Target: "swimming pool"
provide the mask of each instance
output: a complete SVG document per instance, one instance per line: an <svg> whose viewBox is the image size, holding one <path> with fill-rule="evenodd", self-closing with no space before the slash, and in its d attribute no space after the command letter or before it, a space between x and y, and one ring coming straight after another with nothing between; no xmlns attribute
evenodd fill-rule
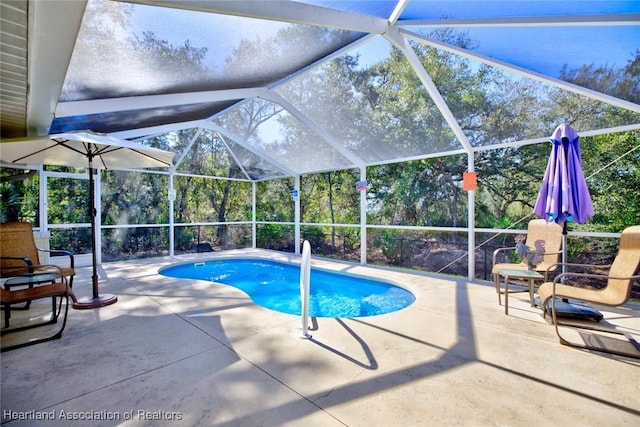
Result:
<svg viewBox="0 0 640 427"><path fill-rule="evenodd" d="M257 305L286 314L301 315L300 288L300 266L267 260L239 258L226 258L224 259L175 265L160 269L160 274L170 277L208 280L233 286L245 292ZM319 317L336 318L373 316L397 311L407 307L415 301L415 296L404 288L385 282L311 268L309 313L311 317Z"/></svg>

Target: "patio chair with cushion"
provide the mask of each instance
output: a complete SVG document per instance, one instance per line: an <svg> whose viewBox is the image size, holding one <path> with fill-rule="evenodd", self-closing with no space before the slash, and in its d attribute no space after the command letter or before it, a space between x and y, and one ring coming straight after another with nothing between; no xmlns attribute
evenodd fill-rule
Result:
<svg viewBox="0 0 640 427"><path fill-rule="evenodd" d="M629 332L616 328L595 327L592 323L585 322L579 323L562 323L563 327L573 328L581 338L577 341L570 341L560 334L556 305L556 298L568 299L609 306L620 306L624 304L630 299L633 283L640 278L640 224L626 228L621 235L619 250L611 266L597 266L581 264L564 264L568 268L608 268L608 274L593 274L581 272L566 272L558 275L553 282L546 282L541 285L538 290L542 305L544 315L551 310L553 324L559 339L562 344L640 358L640 345ZM606 282L606 286L600 288L577 286L576 280L599 279ZM609 334L625 335L627 340L612 339ZM586 329L594 332L592 334L585 334Z"/></svg>
<svg viewBox="0 0 640 427"><path fill-rule="evenodd" d="M75 275L74 260L74 256L69 251L59 250L46 250L37 248L34 237L32 225L26 222L7 222L0 225L0 277L9 277L24 274L32 274L42 272L50 271L52 267L50 266L41 265L39 253L44 252L48 252L50 256L68 257L68 262L65 262L66 265L57 265L57 271L67 282L69 286L69 296L76 302L76 298L71 289Z"/></svg>
<svg viewBox="0 0 640 427"><path fill-rule="evenodd" d="M555 271L561 253L562 245L562 235L563 229L561 225L541 219L529 220L525 245L531 248L544 248L544 255L541 256L541 261L536 266L534 270L544 275L544 281L548 281L548 273ZM517 250L515 246L499 248L493 252L493 261L492 274L495 285L496 291L500 296L500 270L526 270L529 268L525 259L518 263L499 262L507 255L511 255Z"/></svg>

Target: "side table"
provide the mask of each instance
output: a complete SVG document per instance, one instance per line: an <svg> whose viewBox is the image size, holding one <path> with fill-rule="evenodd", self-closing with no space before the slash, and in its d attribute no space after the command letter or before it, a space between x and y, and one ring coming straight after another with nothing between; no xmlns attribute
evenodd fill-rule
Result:
<svg viewBox="0 0 640 427"><path fill-rule="evenodd" d="M534 301L534 285L536 280L541 280L545 277L543 275L534 270L504 269L499 270L499 276L504 277L505 293L505 315L508 315L508 305L509 283L509 279L516 279L525 280L527 283L529 292L531 307L535 306ZM501 303L500 298L500 292L498 292L499 305Z"/></svg>

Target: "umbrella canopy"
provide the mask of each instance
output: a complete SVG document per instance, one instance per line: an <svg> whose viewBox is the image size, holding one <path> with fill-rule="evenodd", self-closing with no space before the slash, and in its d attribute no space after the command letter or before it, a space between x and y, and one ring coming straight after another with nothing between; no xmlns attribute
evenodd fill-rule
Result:
<svg viewBox="0 0 640 427"><path fill-rule="evenodd" d="M582 168L582 162L579 144L579 136L569 124L564 124L557 127L551 138L552 149L538 198L535 205L534 213L550 222L566 225L566 222L584 223L594 215L593 206Z"/></svg>
<svg viewBox="0 0 640 427"><path fill-rule="evenodd" d="M0 160L6 163L31 164L41 164L62 166L87 167L90 160L94 169L117 169L163 167L172 167L173 153L142 145L103 134L87 131L81 131L56 134L33 138L26 138L3 140L0 144Z"/></svg>
<svg viewBox="0 0 640 427"><path fill-rule="evenodd" d="M81 131L50 135L43 137L5 140L0 143L0 162L16 164L40 164L89 168L89 180L90 190L89 211L91 216L93 273L92 278L92 288L93 294L91 298L82 298L74 303L74 308L84 309L101 307L117 302L117 297L107 294L99 295L98 283L96 247L96 211L94 203L95 190L94 186L93 169L117 169L163 167L169 167L173 165L173 153L138 144L106 135L89 131Z"/></svg>

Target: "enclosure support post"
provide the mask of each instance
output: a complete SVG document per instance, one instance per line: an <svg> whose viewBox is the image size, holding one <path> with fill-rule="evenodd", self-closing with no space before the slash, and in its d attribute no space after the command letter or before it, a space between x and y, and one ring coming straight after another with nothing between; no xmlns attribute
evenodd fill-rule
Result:
<svg viewBox="0 0 640 427"><path fill-rule="evenodd" d="M40 164L39 169L39 200L41 201L39 204L39 225L41 232L48 231L48 195L47 176L44 172L44 166Z"/></svg>
<svg viewBox="0 0 640 427"><path fill-rule="evenodd" d="M257 246L257 228L256 221L257 215L256 213L257 185L255 181L252 181L252 247L254 250Z"/></svg>
<svg viewBox="0 0 640 427"><path fill-rule="evenodd" d="M172 259L175 254L175 241L174 206L176 195L176 191L174 187L174 175L172 170L169 175L169 186L168 190L169 208L168 216L169 218L169 255Z"/></svg>
<svg viewBox="0 0 640 427"><path fill-rule="evenodd" d="M360 263L363 265L367 264L367 205L366 201L367 193L366 187L365 190L360 192L360 216L361 254L361 258ZM366 166L362 166L360 169L360 182L366 182L367 177L366 172Z"/></svg>
<svg viewBox="0 0 640 427"><path fill-rule="evenodd" d="M468 191L468 264L468 279L472 281L475 277L475 193L475 189ZM468 152L468 172L474 172L474 152Z"/></svg>
<svg viewBox="0 0 640 427"><path fill-rule="evenodd" d="M294 235L295 243L295 254L301 254L300 241L300 224L301 220L300 203L300 174L295 176L294 188L292 196L294 200L295 222L295 237Z"/></svg>

